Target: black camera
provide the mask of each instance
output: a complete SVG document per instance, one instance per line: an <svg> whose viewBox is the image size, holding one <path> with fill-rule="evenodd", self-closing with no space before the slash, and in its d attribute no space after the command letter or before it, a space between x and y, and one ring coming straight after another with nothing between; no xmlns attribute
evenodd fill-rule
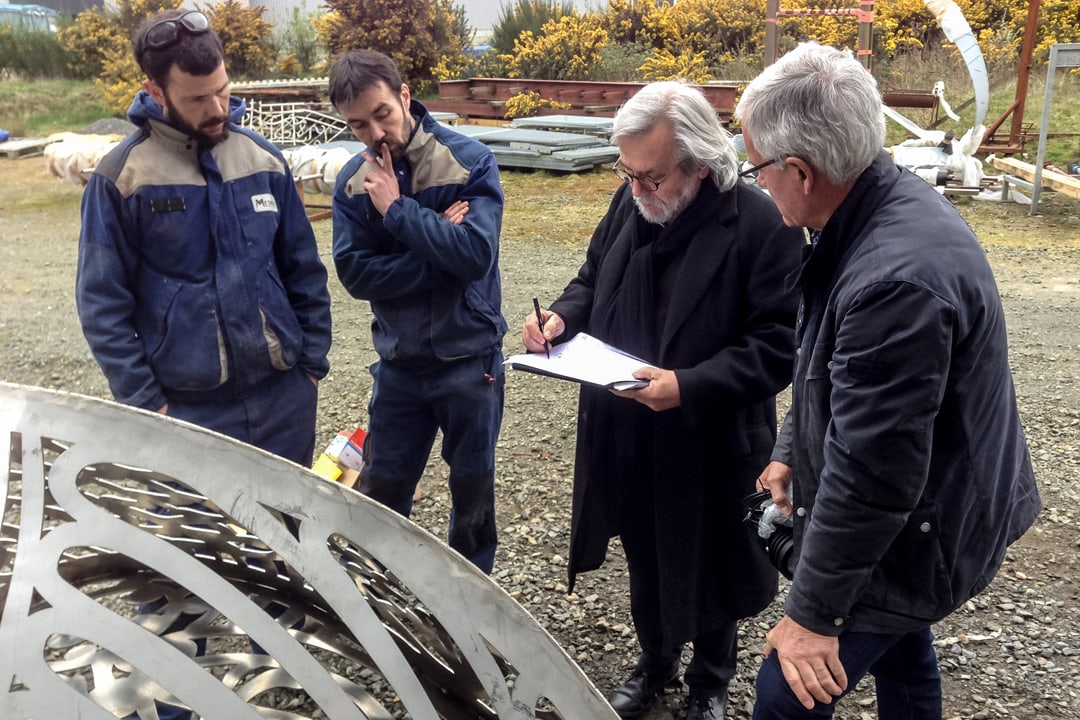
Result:
<svg viewBox="0 0 1080 720"><path fill-rule="evenodd" d="M743 520L752 527L768 557L771 564L787 579L792 580L794 568L794 532L789 519L771 510L774 506L769 491L760 491L743 498L742 504L745 512Z"/></svg>

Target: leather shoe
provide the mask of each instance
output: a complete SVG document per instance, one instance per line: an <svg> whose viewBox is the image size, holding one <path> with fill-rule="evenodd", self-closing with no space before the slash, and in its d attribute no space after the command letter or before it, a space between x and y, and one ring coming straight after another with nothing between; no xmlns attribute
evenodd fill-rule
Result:
<svg viewBox="0 0 1080 720"><path fill-rule="evenodd" d="M678 676L678 665L676 664L672 669L659 671L643 669L639 666L612 694L609 703L619 716L624 719L637 718L645 713L665 688L680 688L682 684Z"/></svg>
<svg viewBox="0 0 1080 720"><path fill-rule="evenodd" d="M726 690L720 695L707 695L696 693L691 689L688 697L685 716L686 720L724 720L727 703L727 694Z"/></svg>

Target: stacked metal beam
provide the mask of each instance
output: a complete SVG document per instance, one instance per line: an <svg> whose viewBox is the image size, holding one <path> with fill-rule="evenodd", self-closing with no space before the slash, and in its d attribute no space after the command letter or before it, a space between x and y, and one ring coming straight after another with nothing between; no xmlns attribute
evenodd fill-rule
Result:
<svg viewBox="0 0 1080 720"><path fill-rule="evenodd" d="M604 136L610 133L611 118L575 118L578 127L587 132L566 132L538 129L547 118L529 118L527 124L517 120L509 127L495 127L471 125L455 125L454 129L475 138L489 147L495 155L500 167L530 168L569 172L589 171L598 165L614 162L618 157L618 150Z"/></svg>

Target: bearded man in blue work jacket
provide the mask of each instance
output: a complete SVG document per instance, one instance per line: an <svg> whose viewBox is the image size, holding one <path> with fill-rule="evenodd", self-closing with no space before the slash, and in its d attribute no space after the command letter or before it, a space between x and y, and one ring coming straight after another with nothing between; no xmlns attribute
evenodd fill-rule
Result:
<svg viewBox="0 0 1080 720"><path fill-rule="evenodd" d="M138 129L106 156L93 173L84 192L76 290L77 307L85 335L116 400L203 426L309 467L314 455L318 381L328 373L331 323L326 269L319 257L314 235L289 169L280 152L265 139L237 124L244 114L244 102L231 96L222 43L201 11L173 10L160 12L143 23L135 38L135 57L147 78L127 114ZM157 702L161 720L181 720L192 716L186 707ZM141 613L156 612L158 601L142 604ZM204 638L197 641L197 654L205 652Z"/></svg>
<svg viewBox="0 0 1080 720"><path fill-rule="evenodd" d="M407 517L438 429L443 433L442 456L450 468L451 511L448 544L488 574L492 570L497 540L494 501L494 451L502 419L504 384L501 343L507 327L501 312L501 284L498 262L503 200L496 159L485 145L436 122L421 103L413 100L393 61L382 53L356 49L334 60L329 79L329 99L367 149L348 162L339 174L333 198L334 258L339 278L351 295L371 302L373 341L380 360L371 368L374 382L369 408L369 426L364 447L365 464L358 481L360 491Z"/></svg>
<svg viewBox="0 0 1080 720"><path fill-rule="evenodd" d="M117 401L198 424L309 467L314 453L318 380L328 373L331 322L326 270L319 257L313 232L289 169L280 152L265 139L237 124L244 114L244 102L231 96L222 43L201 11L175 10L160 13L145 21L135 39L135 57L147 78L127 114L138 129L105 157L90 178L83 197L76 298L84 333Z"/></svg>

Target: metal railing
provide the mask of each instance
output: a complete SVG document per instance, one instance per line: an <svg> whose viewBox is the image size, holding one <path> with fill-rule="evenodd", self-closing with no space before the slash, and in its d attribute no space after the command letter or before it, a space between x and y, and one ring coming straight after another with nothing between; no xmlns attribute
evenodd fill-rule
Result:
<svg viewBox="0 0 1080 720"><path fill-rule="evenodd" d="M286 103L277 103L254 100L249 102L241 125L257 132L279 147L294 147L304 145L316 145L342 139L352 138L348 126L340 116L326 112L317 104L296 102Z"/></svg>

